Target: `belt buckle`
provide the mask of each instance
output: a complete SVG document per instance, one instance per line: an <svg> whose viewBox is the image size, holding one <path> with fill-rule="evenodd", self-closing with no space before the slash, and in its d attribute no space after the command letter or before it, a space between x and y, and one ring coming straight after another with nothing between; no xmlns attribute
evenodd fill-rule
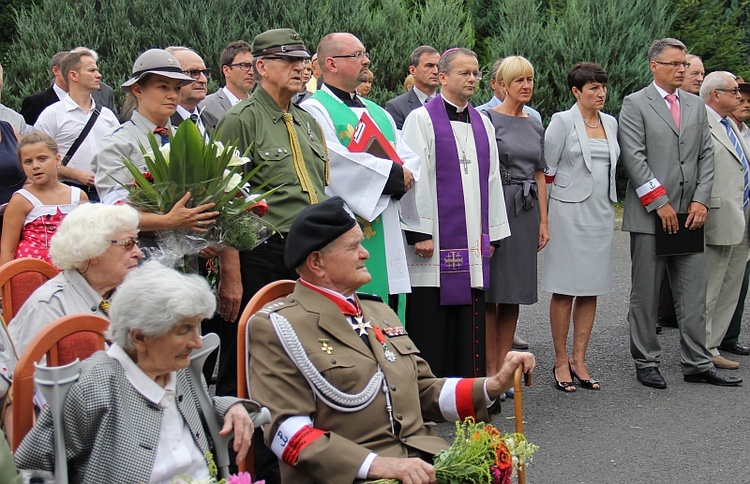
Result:
<svg viewBox="0 0 750 484"><path fill-rule="evenodd" d="M510 170L501 170L501 176L502 184L505 185L510 185L512 181L512 175Z"/></svg>

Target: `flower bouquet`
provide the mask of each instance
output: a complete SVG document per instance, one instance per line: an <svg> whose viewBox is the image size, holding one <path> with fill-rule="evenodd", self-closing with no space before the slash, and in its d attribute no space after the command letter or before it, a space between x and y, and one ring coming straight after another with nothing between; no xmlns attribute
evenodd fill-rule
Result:
<svg viewBox="0 0 750 484"><path fill-rule="evenodd" d="M173 258L173 265L184 256L195 255L206 247L224 245L240 250L251 250L275 233L275 229L261 218L266 208L264 197L279 187L261 193L274 179L269 180L250 191L248 181L261 166L242 176L242 166L250 161L231 146L226 146L212 138L207 142L193 122L183 122L167 145L161 146L153 134L149 134L150 150L142 146L147 170L144 174L131 160L124 160L125 165L134 179L134 184L127 184L117 181L129 191L129 203L139 210L166 214L189 192L192 196L188 206L196 206L212 202L219 214L215 224L211 225L207 233L201 234L187 230L160 230L157 235L160 250Z"/></svg>
<svg viewBox="0 0 750 484"><path fill-rule="evenodd" d="M470 417L463 422L457 421L455 438L451 446L434 457L434 465L438 484L477 484L481 483L494 484L510 484L513 471L530 463L539 447L527 441L522 433L509 433L503 434L494 426L480 422L476 422ZM370 483L393 484L400 482L393 479L382 479Z"/></svg>

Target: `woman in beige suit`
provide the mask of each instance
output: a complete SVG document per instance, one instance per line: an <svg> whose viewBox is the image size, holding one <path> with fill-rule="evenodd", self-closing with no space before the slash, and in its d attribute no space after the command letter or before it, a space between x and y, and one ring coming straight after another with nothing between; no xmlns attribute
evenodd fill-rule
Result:
<svg viewBox="0 0 750 484"><path fill-rule="evenodd" d="M617 122L613 117L600 112L606 99L607 74L602 67L592 63L584 62L575 65L568 73L568 84L577 102L570 110L554 114L545 135L545 158L548 166L547 181L549 189L548 219L550 239L543 263L542 289L553 293L550 304L550 322L555 351L554 379L556 389L568 392L576 391L575 379L585 388L597 390L601 388L599 382L591 377L585 365L585 355L594 320L597 296L610 292L610 259L613 234L614 214L610 201L616 202L615 170L620 151L617 141ZM574 325L573 346L569 359L566 345L572 312Z"/></svg>

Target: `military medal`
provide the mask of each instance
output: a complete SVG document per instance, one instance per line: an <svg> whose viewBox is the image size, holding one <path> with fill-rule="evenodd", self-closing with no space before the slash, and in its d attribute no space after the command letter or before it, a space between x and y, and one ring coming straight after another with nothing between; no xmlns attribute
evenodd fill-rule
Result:
<svg viewBox="0 0 750 484"><path fill-rule="evenodd" d="M392 363L396 361L396 356L394 352L390 350L386 342L385 337L382 330L378 327L372 327L374 332L377 340L381 345L384 352L384 356L386 360Z"/></svg>
<svg viewBox="0 0 750 484"><path fill-rule="evenodd" d="M322 345L321 350L327 354L329 355L333 352L333 347L328 344L329 340L324 338L319 338L318 340Z"/></svg>
<svg viewBox="0 0 750 484"><path fill-rule="evenodd" d="M363 316L361 315L353 316L353 318L357 323L350 323L355 331L358 331L358 336L363 336L367 334L367 329L373 329L369 321L365 322L363 320Z"/></svg>

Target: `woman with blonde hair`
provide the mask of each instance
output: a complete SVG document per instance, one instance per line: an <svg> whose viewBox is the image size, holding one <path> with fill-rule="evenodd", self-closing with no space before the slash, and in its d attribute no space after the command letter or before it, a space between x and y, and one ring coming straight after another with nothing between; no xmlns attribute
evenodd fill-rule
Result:
<svg viewBox="0 0 750 484"><path fill-rule="evenodd" d="M537 302L537 252L543 249L548 241L546 198L544 171L547 167L544 158L544 129L538 120L528 115L523 109L532 97L534 84L534 68L528 60L519 56L511 56L504 59L497 72L496 81L502 88L506 96L503 103L485 112L495 128L495 138L498 148L501 176L511 236L498 242L491 260L490 286L486 293L487 306L487 373L492 374L498 370L497 366L511 348L518 318L520 304L533 304Z"/></svg>

